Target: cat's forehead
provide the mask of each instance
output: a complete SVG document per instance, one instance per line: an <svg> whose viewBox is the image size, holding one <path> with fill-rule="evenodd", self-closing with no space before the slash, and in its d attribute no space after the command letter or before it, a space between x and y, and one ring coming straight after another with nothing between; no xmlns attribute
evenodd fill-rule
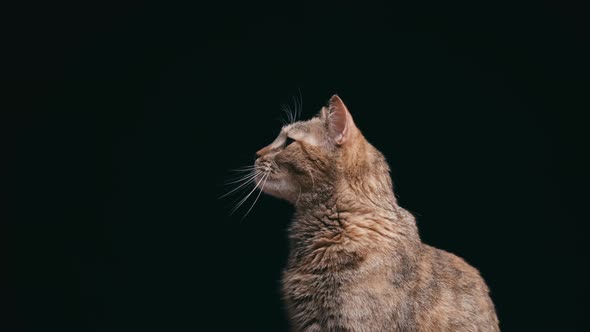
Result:
<svg viewBox="0 0 590 332"><path fill-rule="evenodd" d="M310 144L315 145L319 145L323 142L324 130L323 122L318 118L313 118L306 121L301 121L293 123L283 127L282 130L283 133L295 139L305 141Z"/></svg>
<svg viewBox="0 0 590 332"><path fill-rule="evenodd" d="M300 121L284 126L282 130L286 133L299 134L309 134L317 131L322 130L323 126L319 118L314 118L304 121Z"/></svg>
<svg viewBox="0 0 590 332"><path fill-rule="evenodd" d="M289 134L304 134L309 133L310 129L309 126L308 121L301 121L290 124L289 124L283 127L282 131Z"/></svg>

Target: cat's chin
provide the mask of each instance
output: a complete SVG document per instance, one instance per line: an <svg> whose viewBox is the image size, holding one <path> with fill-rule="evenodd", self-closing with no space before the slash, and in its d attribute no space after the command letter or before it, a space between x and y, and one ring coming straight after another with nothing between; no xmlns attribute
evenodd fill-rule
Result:
<svg viewBox="0 0 590 332"><path fill-rule="evenodd" d="M286 200L292 203L295 201L295 196L293 192L292 187L283 180L268 178L266 182L262 187L262 191L266 194L270 195L277 198Z"/></svg>

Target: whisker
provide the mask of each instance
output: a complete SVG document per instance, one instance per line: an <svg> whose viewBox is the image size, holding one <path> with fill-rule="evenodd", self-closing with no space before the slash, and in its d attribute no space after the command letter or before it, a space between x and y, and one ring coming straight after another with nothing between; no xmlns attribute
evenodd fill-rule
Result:
<svg viewBox="0 0 590 332"><path fill-rule="evenodd" d="M283 118L281 117L278 119L280 120L283 127L288 125L287 121Z"/></svg>
<svg viewBox="0 0 590 332"><path fill-rule="evenodd" d="M293 102L294 100L293 107L293 118L294 122L298 121L298 103L297 103L295 98L293 95Z"/></svg>
<svg viewBox="0 0 590 332"><path fill-rule="evenodd" d="M294 106L294 117L296 121L299 119L299 112L300 106L298 101L296 97L294 96L292 96L292 98Z"/></svg>
<svg viewBox="0 0 590 332"><path fill-rule="evenodd" d="M293 107L289 107L289 108L291 115L291 123L297 122L296 121L296 105L293 105Z"/></svg>
<svg viewBox="0 0 590 332"><path fill-rule="evenodd" d="M230 214L232 214L247 200L258 187L259 185L265 178L261 178L260 181L257 182L255 186L235 207L231 210Z"/></svg>
<svg viewBox="0 0 590 332"><path fill-rule="evenodd" d="M251 170L256 168L256 166L254 165L248 165L246 166L245 166L230 170L231 171L239 171L237 172Z"/></svg>
<svg viewBox="0 0 590 332"><path fill-rule="evenodd" d="M247 174L245 175L235 179L231 179L224 182L225 185L229 185L237 183L248 180L249 179L256 176L257 175L261 173L259 172L255 172L257 173Z"/></svg>
<svg viewBox="0 0 590 332"><path fill-rule="evenodd" d="M227 196L233 193L247 185L250 184L256 180L256 176L260 174L261 173L256 173L258 174L254 174L243 183L226 193L219 197L220 198L226 197Z"/></svg>
<svg viewBox="0 0 590 332"><path fill-rule="evenodd" d="M287 123L290 124L294 122L293 115L291 110L288 105L284 104L282 104L281 107L284 113L286 114L287 118Z"/></svg>
<svg viewBox="0 0 590 332"><path fill-rule="evenodd" d="M282 103L281 106L281 110L283 113L281 117L282 122L284 123L288 123L288 119L289 118L285 119L287 113L284 105Z"/></svg>
<svg viewBox="0 0 590 332"><path fill-rule="evenodd" d="M264 186L270 174L270 172L267 172L264 177L264 181L262 185L259 190L259 192L251 206L242 218L242 220L247 216L254 206L258 200L260 196L263 191Z"/></svg>
<svg viewBox="0 0 590 332"><path fill-rule="evenodd" d="M237 187L231 190L219 197L219 199L226 197L237 191L246 186L252 184L255 180L255 178L253 178L251 179Z"/></svg>
<svg viewBox="0 0 590 332"><path fill-rule="evenodd" d="M293 120L297 121L297 99L296 101L295 96L291 96L291 100L293 103Z"/></svg>
<svg viewBox="0 0 590 332"><path fill-rule="evenodd" d="M252 172L257 168L254 168L250 169L236 170L232 170L229 172L236 173L247 173ZM235 174L238 175L240 174Z"/></svg>
<svg viewBox="0 0 590 332"><path fill-rule="evenodd" d="M275 160L270 160L271 164L273 168L274 169L278 170L280 168L278 164L277 164Z"/></svg>

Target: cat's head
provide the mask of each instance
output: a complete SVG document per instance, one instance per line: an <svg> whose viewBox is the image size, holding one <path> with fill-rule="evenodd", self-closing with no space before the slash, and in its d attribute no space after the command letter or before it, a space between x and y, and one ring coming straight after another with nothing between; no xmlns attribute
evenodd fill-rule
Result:
<svg viewBox="0 0 590 332"><path fill-rule="evenodd" d="M370 146L356 126L349 111L343 102L338 96L334 94L331 98L327 107L323 107L317 116L309 120L296 122L283 127L275 140L267 146L256 152L257 158L255 162L255 167L259 175L257 180L264 193L283 199L295 204L302 195L329 195L342 177L351 176L367 165L368 161L375 159L370 154L377 154L378 159L383 159L380 153Z"/></svg>

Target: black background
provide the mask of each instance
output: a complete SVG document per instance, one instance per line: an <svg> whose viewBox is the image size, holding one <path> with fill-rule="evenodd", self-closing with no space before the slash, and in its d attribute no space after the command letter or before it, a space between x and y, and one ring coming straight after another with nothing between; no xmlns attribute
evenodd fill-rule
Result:
<svg viewBox="0 0 590 332"><path fill-rule="evenodd" d="M283 331L287 326L279 294L279 278L287 254L286 231L292 209L287 203L263 196L247 217L241 220L249 205L230 216L233 199L217 199L228 189L222 183L233 175L228 170L253 163L254 152L274 139L280 128L281 104L290 104L302 93L304 118L312 117L334 92L343 97L364 135L388 157L399 203L415 214L423 241L458 254L479 269L489 284L503 331L579 331L587 299L581 244L583 233L580 209L585 202L581 178L585 122L579 112L584 110L574 96L581 92L582 13L574 8L552 4L473 5L423 4L419 6L279 4L158 5L130 2L111 4L47 4L4 10L6 100L14 102L3 111L3 233L6 237L0 297L6 302L0 321L6 331Z"/></svg>

